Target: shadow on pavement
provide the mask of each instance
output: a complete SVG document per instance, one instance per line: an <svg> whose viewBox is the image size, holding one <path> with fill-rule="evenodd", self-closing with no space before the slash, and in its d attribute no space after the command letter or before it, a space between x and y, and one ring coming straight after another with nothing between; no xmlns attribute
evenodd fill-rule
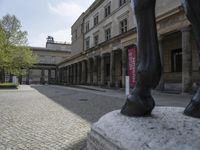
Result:
<svg viewBox="0 0 200 150"><path fill-rule="evenodd" d="M99 120L100 117L107 113L117 109L120 109L125 100L122 99L109 97L107 96L100 95L93 93L85 91L76 90L63 88L64 87L43 86L34 86L30 86L35 89L43 95L47 96L51 100L65 108L67 110L77 115L91 124ZM72 150L86 150L86 146L87 138L85 138L78 142L68 146L63 149L67 150L71 149Z"/></svg>
<svg viewBox="0 0 200 150"><path fill-rule="evenodd" d="M85 91L80 91L71 89L67 89L62 87L44 86L36 86L32 85L31 87L35 89L42 94L46 96L66 109L74 113L90 123L93 123L97 121L100 117L109 112L113 111L117 109L120 109L124 102L124 100L120 98L108 97L109 96L100 95Z"/></svg>

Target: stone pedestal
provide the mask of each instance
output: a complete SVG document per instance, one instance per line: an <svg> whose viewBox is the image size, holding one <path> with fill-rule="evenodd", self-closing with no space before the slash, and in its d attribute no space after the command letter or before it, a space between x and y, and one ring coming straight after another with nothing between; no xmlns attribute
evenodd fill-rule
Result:
<svg viewBox="0 0 200 150"><path fill-rule="evenodd" d="M168 107L156 107L153 112L151 116L130 118L120 114L120 111L114 111L105 115L96 123L92 127L91 131L88 135L88 139L87 148L89 150L147 150L200 150L200 119L191 118L183 115L184 108Z"/></svg>

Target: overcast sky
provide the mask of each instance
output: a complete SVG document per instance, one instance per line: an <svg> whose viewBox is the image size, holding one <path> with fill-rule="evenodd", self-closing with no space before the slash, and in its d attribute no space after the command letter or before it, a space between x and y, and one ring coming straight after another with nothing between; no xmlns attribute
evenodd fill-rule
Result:
<svg viewBox="0 0 200 150"><path fill-rule="evenodd" d="M71 42L71 26L81 14L83 12L91 5L94 0L0 0L0 18L8 13L16 16L20 20L23 27L22 29L28 31L28 40L30 46L45 47L46 39L47 35L53 36L55 41L67 42Z"/></svg>

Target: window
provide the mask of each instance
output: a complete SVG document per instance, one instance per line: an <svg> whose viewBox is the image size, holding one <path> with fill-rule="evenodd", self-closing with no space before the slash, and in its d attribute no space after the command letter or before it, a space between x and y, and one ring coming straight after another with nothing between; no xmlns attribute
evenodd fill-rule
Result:
<svg viewBox="0 0 200 150"><path fill-rule="evenodd" d="M126 3L128 1L126 0L119 0L119 5L120 7Z"/></svg>
<svg viewBox="0 0 200 150"><path fill-rule="evenodd" d="M40 55L39 58L39 62L41 63L45 63L45 56Z"/></svg>
<svg viewBox="0 0 200 150"><path fill-rule="evenodd" d="M109 28L105 30L105 40L109 40L111 37L111 28Z"/></svg>
<svg viewBox="0 0 200 150"><path fill-rule="evenodd" d="M182 49L175 49L177 50L172 50L171 54L171 58L172 72L182 72Z"/></svg>
<svg viewBox="0 0 200 150"><path fill-rule="evenodd" d="M97 46L99 42L99 36L97 35L95 36L94 37L94 46Z"/></svg>
<svg viewBox="0 0 200 150"><path fill-rule="evenodd" d="M86 46L86 49L89 49L90 47L90 38L89 36L86 40L86 44L85 42Z"/></svg>
<svg viewBox="0 0 200 150"><path fill-rule="evenodd" d="M51 59L51 63L54 64L56 63L56 59L55 56L52 56Z"/></svg>
<svg viewBox="0 0 200 150"><path fill-rule="evenodd" d="M122 33L127 32L127 19L123 19L125 20L120 21L120 32Z"/></svg>
<svg viewBox="0 0 200 150"><path fill-rule="evenodd" d="M88 32L90 28L89 25L89 20L86 24L86 32Z"/></svg>
<svg viewBox="0 0 200 150"><path fill-rule="evenodd" d="M96 26L97 25L99 21L99 18L98 13L94 18L94 26Z"/></svg>
<svg viewBox="0 0 200 150"><path fill-rule="evenodd" d="M111 3L109 3L105 8L105 17L109 16L111 12Z"/></svg>

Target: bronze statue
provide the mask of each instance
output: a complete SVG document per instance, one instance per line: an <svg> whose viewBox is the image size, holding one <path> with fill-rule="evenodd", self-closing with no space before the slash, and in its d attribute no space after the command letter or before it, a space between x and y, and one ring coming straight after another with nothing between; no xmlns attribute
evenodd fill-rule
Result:
<svg viewBox="0 0 200 150"><path fill-rule="evenodd" d="M155 104L154 100L151 94L151 90L155 88L158 84L160 80L162 68L161 66L157 35L155 15L155 8L156 0L132 0L134 6L133 6L135 13L137 23L138 41L138 46L139 52L138 57L137 78L137 82L135 87L132 93L128 97L125 104L122 108L121 113L127 116L143 116L151 114ZM200 51L200 0L183 0L182 3L185 9L187 16L191 23L198 43L198 48ZM195 117L200 117L200 88L186 109L184 113L187 115Z"/></svg>
<svg viewBox="0 0 200 150"><path fill-rule="evenodd" d="M182 0L182 4L183 4L186 15L189 21L191 22L193 30L194 35L197 42L197 46L200 54L200 0ZM186 108L184 112L184 114L188 115L189 116L196 117L200 118L200 88L199 88L189 104ZM199 63L200 65L200 62Z"/></svg>

